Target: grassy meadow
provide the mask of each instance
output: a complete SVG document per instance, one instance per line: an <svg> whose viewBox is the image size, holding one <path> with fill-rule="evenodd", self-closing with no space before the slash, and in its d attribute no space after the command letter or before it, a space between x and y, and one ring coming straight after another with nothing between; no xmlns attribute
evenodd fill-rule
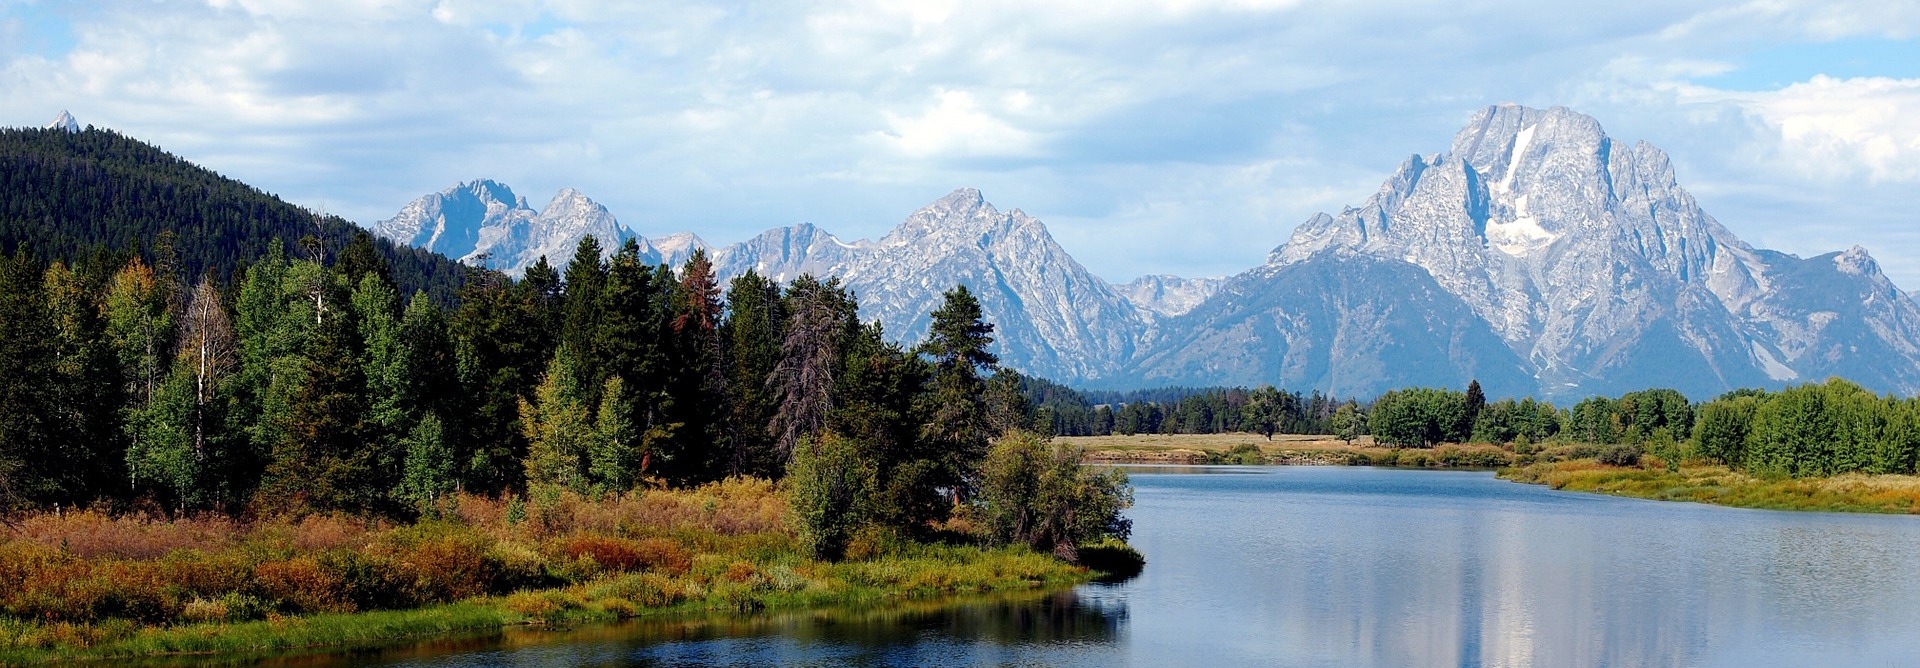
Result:
<svg viewBox="0 0 1920 668"><path fill-rule="evenodd" d="M568 492L550 492L519 501L457 495L444 505L440 518L408 526L332 514L245 522L216 516L163 520L80 512L34 514L0 528L0 582L17 583L0 591L0 665L155 656L251 656L303 649L381 645L429 636L628 619L928 600L952 595L1059 588L1094 577L1088 570L1024 548L983 548L964 541L922 543L873 529L854 537L842 562L814 560L795 537L786 496L765 480L735 479L684 491L644 491L595 499ZM944 529L958 538L974 530L965 519L955 519Z"/></svg>
<svg viewBox="0 0 1920 668"><path fill-rule="evenodd" d="M1687 463L1670 470L1657 460L1634 466L1612 466L1589 458L1533 463L1500 471L1500 477L1511 481L1546 485L1554 489L1607 494L1655 500L1698 502L1737 507L1777 510L1920 514L1920 477L1895 474L1847 474L1822 478L1757 477L1718 465Z"/></svg>

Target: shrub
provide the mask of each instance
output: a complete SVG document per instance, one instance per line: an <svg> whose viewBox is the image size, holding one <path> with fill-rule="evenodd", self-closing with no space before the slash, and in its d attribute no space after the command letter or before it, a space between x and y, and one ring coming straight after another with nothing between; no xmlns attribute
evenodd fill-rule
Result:
<svg viewBox="0 0 1920 668"><path fill-rule="evenodd" d="M1599 452L1597 459L1600 463L1614 466L1629 467L1636 466L1640 463L1641 450L1638 446L1622 444L1607 447Z"/></svg>
<svg viewBox="0 0 1920 668"><path fill-rule="evenodd" d="M873 469L857 441L832 434L827 434L817 439L807 439L795 447L789 466L787 479L794 513L797 517L802 542L817 558L840 559L855 530L866 521L875 484Z"/></svg>
<svg viewBox="0 0 1920 668"><path fill-rule="evenodd" d="M1125 473L1116 469L1095 472L1082 466L1080 452L1055 446L1037 434L1010 431L993 445L981 467L981 491L978 502L994 539L1003 543L1021 543L1071 559L1076 558L1076 546L1109 537L1122 541L1130 534L1131 522L1120 513L1131 505L1132 497Z"/></svg>
<svg viewBox="0 0 1920 668"><path fill-rule="evenodd" d="M254 580L258 595L265 599L278 602L281 609L288 612L351 612L355 608L346 594L346 587L342 578L322 565L314 556L309 555L286 560L261 563L254 568Z"/></svg>
<svg viewBox="0 0 1920 668"><path fill-rule="evenodd" d="M613 572L625 572L638 569L644 564L643 555L634 541L595 535L581 535L568 539L564 547L564 554L571 560L589 559L600 569Z"/></svg>

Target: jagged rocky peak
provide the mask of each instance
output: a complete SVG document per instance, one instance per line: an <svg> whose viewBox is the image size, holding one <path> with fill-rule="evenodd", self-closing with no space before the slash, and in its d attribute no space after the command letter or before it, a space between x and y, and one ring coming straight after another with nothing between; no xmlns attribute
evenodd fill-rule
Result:
<svg viewBox="0 0 1920 668"><path fill-rule="evenodd" d="M81 131L81 127L73 116L66 110L61 110L54 119L44 126L44 129L54 130L53 129L63 130L70 133L77 133Z"/></svg>
<svg viewBox="0 0 1920 668"><path fill-rule="evenodd" d="M711 261L714 250L707 242L692 232L679 232L649 239L649 244L659 256L658 261L677 269L687 262L695 251L706 251Z"/></svg>
<svg viewBox="0 0 1920 668"><path fill-rule="evenodd" d="M424 248L516 275L545 256L550 263L564 263L573 253L580 239L591 234L599 240L606 255L616 252L623 241L634 236L606 208L575 188L561 188L542 210L534 211L526 198L515 194L509 186L490 179L475 179L417 198L394 217L370 226L373 232L387 239Z"/></svg>
<svg viewBox="0 0 1920 668"><path fill-rule="evenodd" d="M1003 235L1007 232L1025 229L1044 234L1044 224L1018 209L1003 213L986 200L979 190L969 187L958 189L913 213L878 242L883 246L898 246L913 243L925 243L933 239L956 241L972 238L978 243L986 243L989 237Z"/></svg>
<svg viewBox="0 0 1920 668"><path fill-rule="evenodd" d="M1865 277L1875 277L1880 275L1881 271L1877 263L1865 248L1855 244L1849 249L1835 256L1833 261L1839 271L1846 274Z"/></svg>
<svg viewBox="0 0 1920 668"><path fill-rule="evenodd" d="M1663 384L1704 392L1795 377L1821 377L1842 369L1836 363L1874 349L1882 359L1919 360L1920 320L1909 299L1866 299L1848 305L1822 295L1896 295L1869 255L1857 249L1808 261L1751 247L1722 226L1680 185L1670 157L1650 143L1616 144L1593 118L1568 109L1497 105L1475 112L1444 153L1412 156L1362 206L1309 218L1269 259L1269 269L1365 256L1415 265L1480 318L1530 367L1544 392L1562 396ZM1920 362L1893 364L1879 387L1920 387Z"/></svg>
<svg viewBox="0 0 1920 668"><path fill-rule="evenodd" d="M1160 274L1143 276L1116 288L1128 301L1141 310L1162 318L1169 318L1187 313L1218 291L1225 278L1185 278L1172 275Z"/></svg>

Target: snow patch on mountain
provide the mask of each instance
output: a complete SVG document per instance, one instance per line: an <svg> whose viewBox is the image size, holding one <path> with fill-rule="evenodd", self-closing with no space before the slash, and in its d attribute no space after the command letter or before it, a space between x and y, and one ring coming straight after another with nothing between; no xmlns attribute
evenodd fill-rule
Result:
<svg viewBox="0 0 1920 668"><path fill-rule="evenodd" d="M54 130L63 130L70 133L77 133L81 131L81 127L73 116L66 110L62 110L55 118L44 126L43 129Z"/></svg>

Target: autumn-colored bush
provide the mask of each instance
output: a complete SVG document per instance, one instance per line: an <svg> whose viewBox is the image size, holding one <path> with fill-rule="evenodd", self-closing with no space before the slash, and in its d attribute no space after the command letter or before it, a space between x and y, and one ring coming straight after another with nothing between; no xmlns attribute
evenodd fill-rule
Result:
<svg viewBox="0 0 1920 668"><path fill-rule="evenodd" d="M642 490L594 497L560 489L528 502L530 521L509 522L509 499L462 495L455 498L452 513L461 521L502 539L514 535L550 535L570 533L595 533L617 535L642 530L661 532L694 530L727 535L742 535L767 532L787 532L788 503L770 481L750 478L734 478L688 490Z"/></svg>
<svg viewBox="0 0 1920 668"><path fill-rule="evenodd" d="M624 572L636 570L643 566L643 556L635 541L596 535L583 535L570 538L565 543L564 552L570 560L589 559L602 570L614 572Z"/></svg>
<svg viewBox="0 0 1920 668"><path fill-rule="evenodd" d="M327 567L315 556L307 555L291 559L261 563L254 568L254 584L260 596L270 600L279 601L288 612L350 612L356 608L346 592L346 584L340 575Z"/></svg>
<svg viewBox="0 0 1920 668"><path fill-rule="evenodd" d="M38 543L84 559L106 558L153 559L181 549L214 549L227 545L237 532L235 523L225 517L213 515L166 520L142 517L113 517L101 512L89 510L34 514L23 518L0 533L10 540Z"/></svg>
<svg viewBox="0 0 1920 668"><path fill-rule="evenodd" d="M442 522L435 522L386 532L368 552L379 560L374 564L382 570L382 584L389 588L388 595L402 605L454 601L493 592L501 570L489 554L493 540L466 527Z"/></svg>
<svg viewBox="0 0 1920 668"><path fill-rule="evenodd" d="M787 525L787 501L773 484L762 480L735 479L690 490L645 490L595 497L551 487L520 501L525 510L515 519L511 499L452 495L433 519L406 526L375 518L320 514L256 518L119 516L93 511L28 514L0 526L0 591L0 622L31 623L38 643L63 634L97 640L99 629L258 619L271 615L409 608L530 590L618 581L625 595L603 597L609 606L652 607L707 595L710 584L745 585L769 578L753 564L790 555L795 540Z"/></svg>

